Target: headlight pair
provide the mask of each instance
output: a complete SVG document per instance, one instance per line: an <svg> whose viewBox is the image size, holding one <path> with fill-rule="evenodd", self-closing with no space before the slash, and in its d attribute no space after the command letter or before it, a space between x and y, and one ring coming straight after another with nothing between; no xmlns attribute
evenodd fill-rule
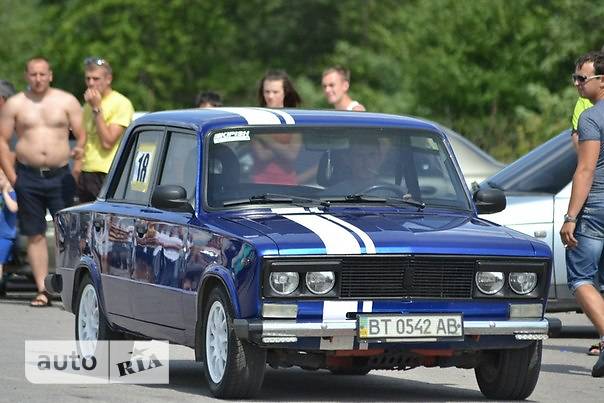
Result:
<svg viewBox="0 0 604 403"><path fill-rule="evenodd" d="M480 271L476 273L475 282L480 292L487 295L492 295L496 294L502 290L505 284L506 274L510 289L515 293L519 295L525 295L530 293L536 288L538 281L537 273L533 272L511 272L507 273L495 271Z"/></svg>
<svg viewBox="0 0 604 403"><path fill-rule="evenodd" d="M304 275L306 287L311 293L318 295L324 295L331 291L335 285L335 274L331 271L319 271L317 272L309 272L305 273L291 272L271 272L269 278L269 284L272 291L281 296L285 296L294 292L298 288L300 280L300 274Z"/></svg>

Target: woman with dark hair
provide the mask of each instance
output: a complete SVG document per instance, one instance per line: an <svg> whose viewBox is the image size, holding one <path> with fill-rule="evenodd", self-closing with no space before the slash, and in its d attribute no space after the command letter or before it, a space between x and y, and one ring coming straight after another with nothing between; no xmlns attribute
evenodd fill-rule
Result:
<svg viewBox="0 0 604 403"><path fill-rule="evenodd" d="M289 108L298 107L301 103L301 99L289 77L285 71L281 70L269 70L260 81L258 89L258 102L260 106L272 108Z"/></svg>
<svg viewBox="0 0 604 403"><path fill-rule="evenodd" d="M256 183L263 183L289 185L294 185L298 183L298 179L294 164L301 148L301 139L298 133L275 134L255 136L251 143L255 163L251 179ZM258 92L258 101L261 107L276 108L291 108L299 106L301 99L286 72L281 70L271 70L266 73L259 83Z"/></svg>

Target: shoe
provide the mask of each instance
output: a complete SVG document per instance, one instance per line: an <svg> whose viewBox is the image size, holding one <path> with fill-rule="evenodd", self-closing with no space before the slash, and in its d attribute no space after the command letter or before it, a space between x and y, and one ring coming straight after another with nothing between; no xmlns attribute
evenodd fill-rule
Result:
<svg viewBox="0 0 604 403"><path fill-rule="evenodd" d="M592 377L604 377L604 351L601 351L598 359L592 369Z"/></svg>
<svg viewBox="0 0 604 403"><path fill-rule="evenodd" d="M47 291L41 291L43 292L38 292L38 293L34 299L30 302L30 307L40 308L53 306L50 299L50 296Z"/></svg>
<svg viewBox="0 0 604 403"><path fill-rule="evenodd" d="M604 343L600 342L601 343L594 344L590 346L588 351L587 354L587 355L594 356L599 356L602 350L604 350Z"/></svg>

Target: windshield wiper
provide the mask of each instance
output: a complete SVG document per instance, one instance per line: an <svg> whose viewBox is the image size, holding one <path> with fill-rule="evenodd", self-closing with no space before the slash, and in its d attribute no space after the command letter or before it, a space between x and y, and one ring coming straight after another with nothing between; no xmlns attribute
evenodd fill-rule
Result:
<svg viewBox="0 0 604 403"><path fill-rule="evenodd" d="M410 205L417 208L421 210L425 208L425 203L417 201L409 197L400 198L394 197L385 198L366 195L361 193L347 195L343 198L331 199L330 197L329 201L334 202L351 202L378 203L382 203L390 205L398 205L403 204Z"/></svg>
<svg viewBox="0 0 604 403"><path fill-rule="evenodd" d="M309 205L319 205L323 207L329 207L331 202L318 199L288 195L287 194L267 193L263 193L265 194L253 195L248 198L223 202L223 207L247 204L262 204L281 203L298 205L303 207Z"/></svg>

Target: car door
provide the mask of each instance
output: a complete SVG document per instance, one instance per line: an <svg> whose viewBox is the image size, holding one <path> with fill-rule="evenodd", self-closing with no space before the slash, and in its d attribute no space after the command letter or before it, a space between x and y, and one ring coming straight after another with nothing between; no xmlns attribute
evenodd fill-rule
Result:
<svg viewBox="0 0 604 403"><path fill-rule="evenodd" d="M182 297L185 255L187 250L188 225L193 216L193 213L167 211L150 206L139 209L134 225L134 240L135 270L133 274L134 288L132 299L133 312L136 319L148 324L154 324L160 326L150 330L150 335L159 338L180 339L184 324ZM197 176L197 144L195 133L177 129L167 129L164 154L158 154L157 178L150 187L154 188L165 185L178 185L184 188L193 207Z"/></svg>
<svg viewBox="0 0 604 403"><path fill-rule="evenodd" d="M134 290L134 277L145 277L144 271L151 271L135 260L134 239L136 231L136 219L138 212L148 205L150 186L156 165L156 150L160 147L165 129L160 127L140 128L130 137L115 171L106 197L107 201L105 209L95 212L93 220L94 246L101 268L105 304L108 314L113 322L129 328L135 315L132 308L132 297Z"/></svg>

